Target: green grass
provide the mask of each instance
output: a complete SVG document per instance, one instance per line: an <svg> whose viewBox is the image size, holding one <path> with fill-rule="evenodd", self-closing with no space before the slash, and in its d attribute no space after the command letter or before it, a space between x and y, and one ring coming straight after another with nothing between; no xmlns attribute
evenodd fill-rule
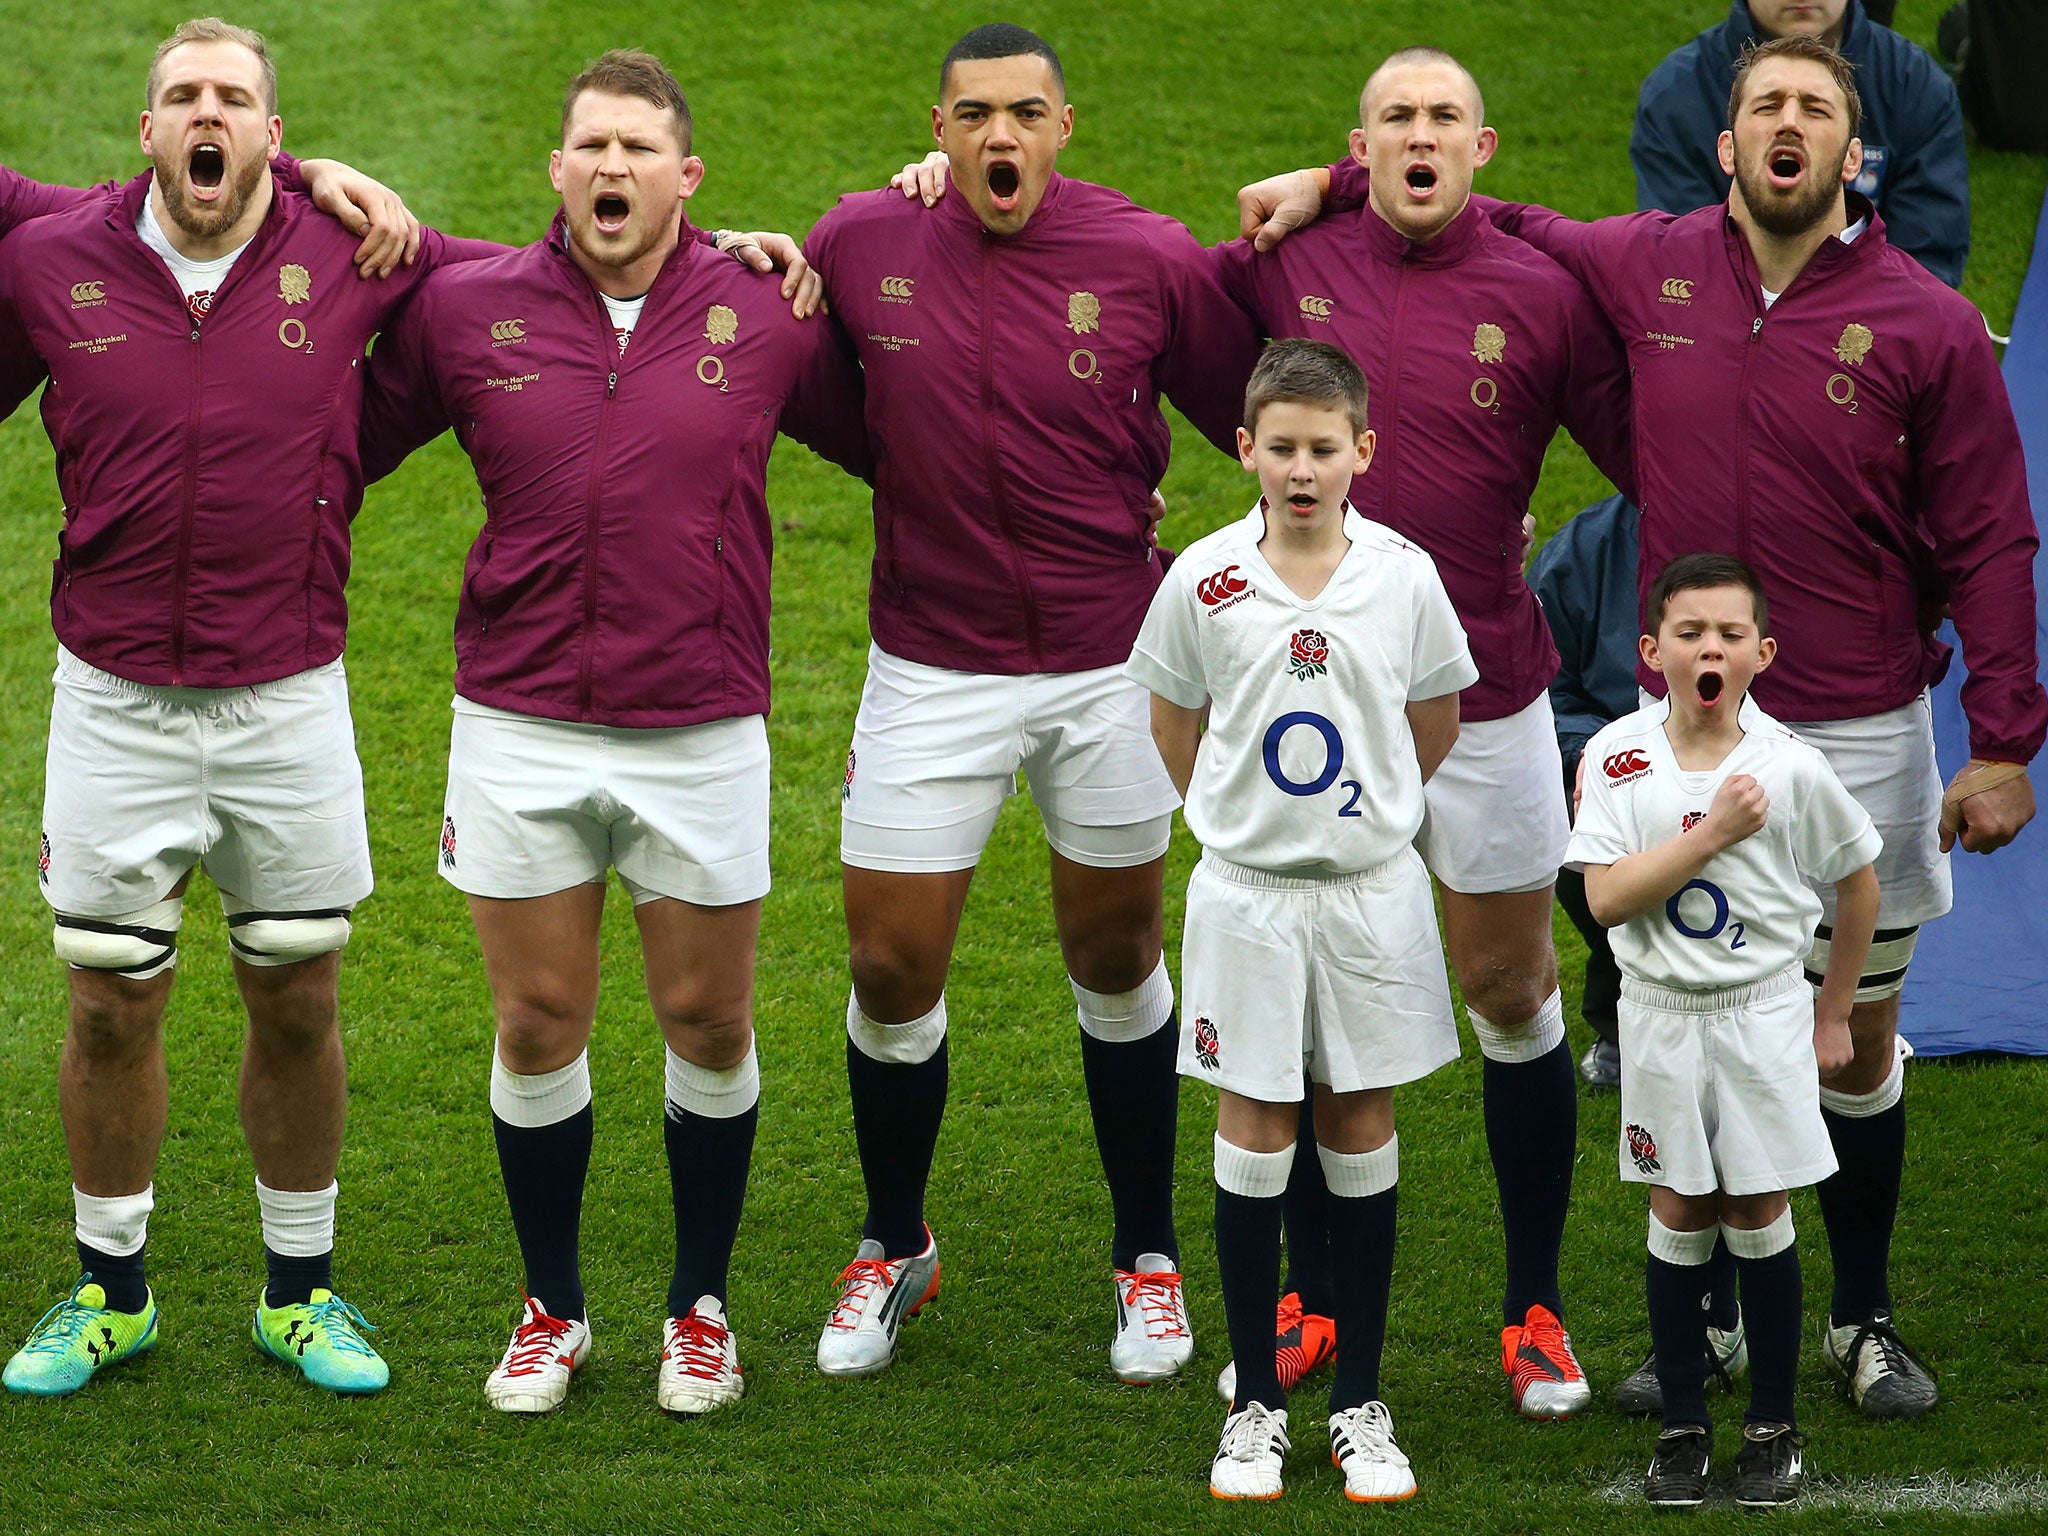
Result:
<svg viewBox="0 0 2048 1536"><path fill-rule="evenodd" d="M168 1034L174 1097L151 1245L166 1320L160 1349L67 1402L0 1402L0 1530L341 1532L525 1527L583 1531L1324 1530L1374 1520L1434 1531L1636 1531L1646 1512L1612 1500L1646 1457L1646 1430L1605 1406L1642 1347L1642 1199L1615 1178L1615 1098L1587 1096L1565 1286L1597 1406L1578 1424L1527 1426L1508 1414L1495 1351L1500 1254L1473 1055L1402 1096L1405 1201L1385 1384L1423 1487L1415 1505L1375 1515L1348 1507L1321 1453L1317 1392L1306 1391L1288 1499L1255 1511L1214 1506L1202 1486L1219 1419L1209 1380L1226 1355L1207 1222L1209 1096L1184 1096L1182 1224L1200 1350L1187 1382L1138 1392L1107 1378L1106 1219L1045 889L1043 844L1025 806L1005 815L979 875L952 979L954 1091L932 1187L948 1289L906 1332L903 1361L874 1383L826 1382L809 1356L856 1226L860 1189L843 1089L844 960L836 862L836 789L862 670L869 521L854 485L789 444L777 454L775 875L762 935L759 1012L766 1104L732 1301L750 1381L744 1403L700 1424L657 1416L652 1381L670 1244L659 1123L660 1058L621 898L607 915L609 973L593 1055L600 1127L583 1240L599 1352L563 1415L518 1422L487 1411L478 1389L514 1315L518 1267L484 1113L491 1016L462 904L434 874L457 572L481 513L466 461L444 441L373 493L359 523L350 663L381 889L363 908L343 987L354 1121L342 1170L341 1277L377 1322L395 1379L380 1399L345 1403L310 1392L253 1353L245 1333L260 1270L251 1173L235 1127L232 1068L240 1032L217 911L194 899ZM563 80L602 47L631 42L663 53L690 89L708 175L699 220L805 230L839 190L869 185L923 148L936 59L982 12L954 5L383 3L239 7L277 42L290 146L342 155L390 179L441 227L517 242L537 236L553 208L543 173ZM1502 0L1109 7L1059 2L1019 15L1062 48L1080 123L1064 169L1115 184L1215 240L1232 231L1237 183L1336 153L1363 74L1393 46L1435 40L1471 61L1506 144L1481 186L1595 216L1630 206L1625 143L1637 80L1719 6L1598 0L1567 8ZM1879 1529L1867 1497L1908 1476L2017 1488L2029 1512L1914 1516L1913 1529L2037 1530L2044 1505L2038 1389L2048 1353L2030 1326L2048 1244L2041 1114L2048 1066L1998 1062L1914 1067L1912 1156L1895 1266L1910 1334L1940 1366L1948 1402L1920 1426L1866 1426L1832 1398L1809 1347L1801 1408L1824 1481L1845 1480L1853 1501L1793 1517L1803 1530ZM71 1277L70 1214L54 1084L64 994L32 868L52 648L44 600L58 504L41 425L25 410L0 428L0 845L15 849L0 885L0 1340L15 1341ZM132 128L149 49L180 8L112 2L85 14L0 2L0 152L46 179L93 179L140 168ZM2048 167L2039 158L1977 154L1970 295L2007 329ZM1181 427L1165 538L1180 545L1239 512L1248 492L1235 469ZM1603 489L1578 450L1559 443L1536 501L1546 531ZM1817 1211L1801 1200L1811 1306L1829 1283ZM1192 851L1182 838L1168 875L1171 930ZM1901 25L1925 40L1941 6L1907 0Z"/></svg>

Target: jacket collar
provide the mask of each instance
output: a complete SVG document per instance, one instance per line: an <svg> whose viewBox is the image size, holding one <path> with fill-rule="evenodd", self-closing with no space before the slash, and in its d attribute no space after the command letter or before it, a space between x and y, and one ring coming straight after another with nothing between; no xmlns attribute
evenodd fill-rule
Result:
<svg viewBox="0 0 2048 1536"><path fill-rule="evenodd" d="M1868 225L1853 243L1844 243L1839 237L1826 239L1794 280L1794 285L1810 280L1822 280L1837 271L1846 271L1874 259L1886 243L1884 224L1873 203L1860 193L1850 189L1845 193L1848 224L1851 228L1862 218ZM1732 262L1752 289L1759 281L1755 260L1746 237L1723 204L1724 236Z"/></svg>
<svg viewBox="0 0 2048 1536"><path fill-rule="evenodd" d="M109 208L107 224L135 236L144 205L152 187L154 174L152 170L144 172L129 182ZM263 220L244 249L245 254L260 251L292 215L285 190L273 176L271 202Z"/></svg>
<svg viewBox="0 0 2048 1536"><path fill-rule="evenodd" d="M674 275L688 269L699 257L700 248L695 229L685 214L680 220L678 243L657 274L649 292L665 286ZM546 249L564 271L596 292L587 275L575 262L569 247L565 210L558 207L543 242Z"/></svg>
<svg viewBox="0 0 2048 1536"><path fill-rule="evenodd" d="M1481 247L1491 233L1491 226L1476 204L1469 200L1452 221L1430 241L1417 243L1403 236L1376 211L1369 200L1356 214L1356 237L1373 257L1390 265L1409 264L1431 267L1444 267L1457 264Z"/></svg>
<svg viewBox="0 0 2048 1536"><path fill-rule="evenodd" d="M1024 227L1013 236L999 236L988 231L966 197L951 191L939 200L936 210L950 220L955 228L965 233L984 235L991 239L1015 242L1025 240L1058 221L1065 198L1068 181L1055 170L1050 177L1043 197Z"/></svg>

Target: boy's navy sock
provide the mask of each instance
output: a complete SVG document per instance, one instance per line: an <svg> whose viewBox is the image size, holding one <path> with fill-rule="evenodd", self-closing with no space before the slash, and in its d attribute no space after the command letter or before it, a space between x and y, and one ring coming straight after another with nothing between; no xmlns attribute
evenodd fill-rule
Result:
<svg viewBox="0 0 2048 1536"><path fill-rule="evenodd" d="M1274 1299L1278 1291L1281 1196L1250 1197L1229 1192L1218 1183L1215 1193L1215 1226L1218 1273L1237 1376L1234 1412L1255 1401L1273 1410L1287 1407L1287 1397L1278 1380L1274 1342Z"/></svg>
<svg viewBox="0 0 2048 1536"><path fill-rule="evenodd" d="M1646 1294L1657 1376L1663 1399L1663 1426L1668 1429L1688 1426L1710 1428L1705 1389L1707 1374L1705 1296L1707 1273L1705 1264L1677 1264L1651 1253L1646 1266Z"/></svg>
<svg viewBox="0 0 2048 1536"><path fill-rule="evenodd" d="M1329 1405L1331 1413L1357 1408L1380 1397L1379 1369L1384 1345L1396 1239L1397 1186L1390 1186L1378 1193L1360 1198L1330 1196L1329 1246L1335 1280L1335 1312L1338 1348Z"/></svg>
<svg viewBox="0 0 2048 1536"><path fill-rule="evenodd" d="M1737 1256L1749 1355L1751 1392L1746 1422L1794 1424L1796 1382L1803 1298L1802 1277L1796 1242L1789 1240L1782 1249L1763 1257Z"/></svg>
<svg viewBox="0 0 2048 1536"><path fill-rule="evenodd" d="M80 1270L103 1289L108 1309L126 1313L140 1312L147 1303L148 1293L145 1275L146 1242L131 1255L119 1256L106 1253L80 1240L75 1241Z"/></svg>

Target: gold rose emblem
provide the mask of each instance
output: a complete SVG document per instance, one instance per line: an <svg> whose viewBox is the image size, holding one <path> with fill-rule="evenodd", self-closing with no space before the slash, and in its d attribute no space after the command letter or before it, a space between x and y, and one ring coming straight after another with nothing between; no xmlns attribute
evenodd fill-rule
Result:
<svg viewBox="0 0 2048 1536"><path fill-rule="evenodd" d="M1502 361L1507 338L1502 328L1490 323L1482 323L1475 328L1472 354L1480 363L1495 364Z"/></svg>
<svg viewBox="0 0 2048 1536"><path fill-rule="evenodd" d="M1874 335L1869 328L1859 323L1848 323L1834 347L1835 354L1845 365L1860 366L1874 344Z"/></svg>
<svg viewBox="0 0 2048 1536"><path fill-rule="evenodd" d="M279 297L287 306L307 302L310 297L311 284L310 273L301 265L294 263L283 265L279 271Z"/></svg>
<svg viewBox="0 0 2048 1536"><path fill-rule="evenodd" d="M1096 295L1086 291L1080 291L1069 295L1067 327L1078 336L1096 331L1100 328L1101 305Z"/></svg>
<svg viewBox="0 0 2048 1536"><path fill-rule="evenodd" d="M734 310L724 305L712 305L707 309L705 339L715 345L730 343L737 339L738 317Z"/></svg>

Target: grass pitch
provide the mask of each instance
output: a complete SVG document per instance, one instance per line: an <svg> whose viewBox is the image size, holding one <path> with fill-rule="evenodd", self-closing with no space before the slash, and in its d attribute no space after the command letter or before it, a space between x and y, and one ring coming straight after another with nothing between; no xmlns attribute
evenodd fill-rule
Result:
<svg viewBox="0 0 2048 1536"><path fill-rule="evenodd" d="M381 888L363 908L343 987L353 1093L340 1232L340 1283L380 1324L394 1384L378 1399L341 1402L298 1385L245 1341L261 1266L251 1174L234 1122L238 1020L218 914L196 890L168 1030L174 1093L151 1249L165 1320L160 1348L64 1402L0 1401L0 1527L13 1532L367 1531L1324 1530L1389 1520L1432 1531L1636 1531L1648 1516L1632 1495L1649 1432L1610 1409L1608 1391L1642 1351L1642 1201L1614 1177L1615 1097L1582 1099L1578 1196L1564 1261L1571 1324L1597 1398L1580 1422L1533 1426L1511 1416L1496 1358L1500 1249L1473 1053L1402 1096L1404 1214L1384 1383L1422 1489L1413 1505L1374 1514L1347 1506L1321 1440L1318 1378L1298 1394L1288 1498L1255 1510L1212 1504L1203 1482L1221 1416L1209 1382L1227 1355L1208 1227L1209 1095L1184 1095L1181 1224L1199 1352L1184 1383L1138 1391L1108 1378L1107 1218L1044 887L1044 848L1027 805L1006 813L976 883L951 984L954 1092L931 1189L947 1287L907 1330L897 1369L870 1383L827 1382L809 1360L861 1207L842 1071L845 977L836 862L836 791L863 666L869 523L858 487L789 443L776 454L775 885L763 924L759 1009L765 1109L731 1305L749 1377L746 1400L704 1422L668 1422L652 1406L670 1236L660 1136L661 1050L640 987L623 899L607 915L608 978L593 1055L599 1129L583 1237L597 1354L560 1415L530 1423L488 1411L478 1390L516 1313L519 1269L485 1118L490 1011L462 903L435 875L456 582L481 512L468 464L445 439L372 494L358 524L350 668ZM692 212L702 222L806 230L838 191L871 185L924 148L938 57L986 13L952 5L364 2L238 8L277 48L289 147L340 155L390 180L442 228L523 243L553 211L543 172L565 78L607 45L650 46L682 75L710 174ZM1713 0L1542 6L1504 0L1103 7L1059 1L1018 16L1061 48L1079 121L1063 170L1119 186L1213 240L1233 232L1236 184L1338 152L1364 75L1391 48L1425 40L1455 49L1478 72L1505 143L1480 187L1594 216L1632 205L1625 144L1637 82L1666 51L1723 13ZM2040 1530L2048 1500L2037 1405L2046 1352L2032 1326L2048 1243L2041 1117L2048 1065L2001 1061L1912 1068L1913 1149L1894 1264L1902 1322L1941 1371L1945 1405L1921 1425L1865 1425L1832 1396L1809 1345L1801 1406L1820 1489L1800 1528ZM0 877L0 1339L9 1350L72 1277L70 1209L54 1082L64 996L33 871L52 646L43 598L59 507L41 426L26 409L0 428L0 843L22 852ZM30 175L84 181L140 169L132 131L150 49L180 9L122 2L66 11L0 0L0 154ZM2048 164L1977 152L1969 294L2007 330ZM1237 469L1181 428L1163 536L1177 546L1239 514L1250 492ZM1546 532L1604 489L1582 456L1560 438L1536 501ZM1817 1211L1801 1199L1810 1315L1824 1303L1829 1269ZM1900 26L1929 42L1939 0L1905 0ZM1171 932L1193 849L1182 837L1168 873ZM1559 923L1573 1000L1577 948Z"/></svg>

